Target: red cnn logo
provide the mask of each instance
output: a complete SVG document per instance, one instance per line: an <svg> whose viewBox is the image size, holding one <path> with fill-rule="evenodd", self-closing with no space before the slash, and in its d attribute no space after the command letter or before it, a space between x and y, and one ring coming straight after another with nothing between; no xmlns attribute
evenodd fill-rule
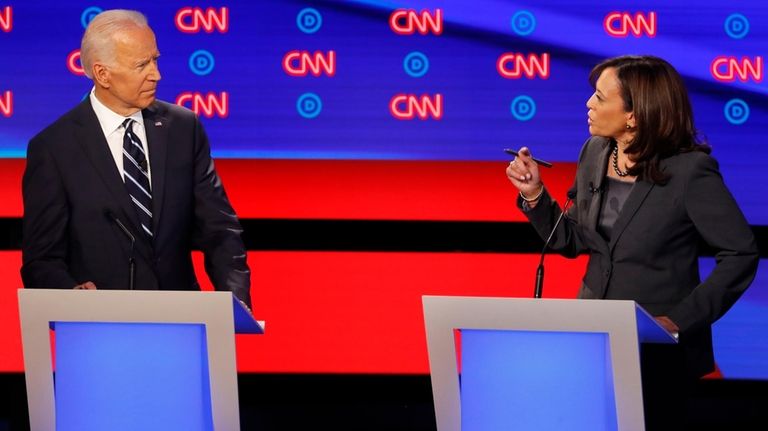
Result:
<svg viewBox="0 0 768 431"><path fill-rule="evenodd" d="M535 79L537 76L543 79L548 79L550 75L550 57L549 53L544 53L539 56L535 54L530 54L526 57L518 53L504 53L498 59L496 64L498 73L504 78L513 79L520 79L523 75L529 79Z"/></svg>
<svg viewBox="0 0 768 431"><path fill-rule="evenodd" d="M12 6L5 6L0 13L0 28L5 32L9 32L13 29L12 14Z"/></svg>
<svg viewBox="0 0 768 431"><path fill-rule="evenodd" d="M85 75L83 67L80 60L80 50L76 49L69 53L67 57L67 62L66 60L67 67L71 73L77 76L83 76Z"/></svg>
<svg viewBox="0 0 768 431"><path fill-rule="evenodd" d="M304 51L293 50L287 53L283 58L282 66L284 70L289 76L298 77L303 77L311 74L319 78L323 73L332 78L336 72L336 54L334 50L329 51L325 54L318 50L314 54Z"/></svg>
<svg viewBox="0 0 768 431"><path fill-rule="evenodd" d="M443 115L443 96L436 93L432 99L429 95L418 96L410 94L397 94L391 100L389 106L392 116L399 120L408 120L418 118L422 120L426 120L430 118L437 120L441 119Z"/></svg>
<svg viewBox="0 0 768 431"><path fill-rule="evenodd" d="M423 35L427 35L430 31L435 35L441 35L443 31L443 14L442 9L436 9L433 15L429 10L424 10L417 12L412 9L397 9L390 14L389 23L391 30L398 35L412 35L417 31Z"/></svg>
<svg viewBox="0 0 768 431"><path fill-rule="evenodd" d="M733 82L737 78L743 82L750 81L750 76L753 81L758 83L762 81L763 77L763 58L760 56L755 57L754 60L744 56L740 61L735 57L723 56L718 56L712 61L710 69L712 76L717 80L723 82Z"/></svg>
<svg viewBox="0 0 768 431"><path fill-rule="evenodd" d="M657 13L652 11L646 15L640 11L633 16L627 12L612 12L607 15L604 20L604 28L607 34L613 37L626 38L630 33L636 37L642 37L644 34L651 38L655 37L657 33Z"/></svg>
<svg viewBox="0 0 768 431"><path fill-rule="evenodd" d="M0 112L6 117L10 117L13 113L13 93L10 91L5 91L0 99Z"/></svg>
<svg viewBox="0 0 768 431"><path fill-rule="evenodd" d="M229 96L228 92L221 92L218 97L213 93L208 93L204 95L198 92L191 92L187 91L178 95L175 102L178 105L186 107L190 109L198 115L202 115L210 119L215 115L221 118L228 118L229 110L228 102Z"/></svg>
<svg viewBox="0 0 768 431"><path fill-rule="evenodd" d="M199 33L202 29L207 33L211 33L215 30L224 33L228 32L229 26L229 7L220 7L218 13L215 8L210 7L204 10L199 7L183 7L176 12L175 19L175 24L178 30L184 33Z"/></svg>

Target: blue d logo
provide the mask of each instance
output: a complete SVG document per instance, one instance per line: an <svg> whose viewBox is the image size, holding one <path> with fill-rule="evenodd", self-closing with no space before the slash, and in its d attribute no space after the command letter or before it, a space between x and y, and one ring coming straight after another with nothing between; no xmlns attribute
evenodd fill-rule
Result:
<svg viewBox="0 0 768 431"><path fill-rule="evenodd" d="M322 26L322 17L319 11L313 8L305 8L300 11L297 16L296 21L298 27L303 33L310 34L317 32Z"/></svg>
<svg viewBox="0 0 768 431"><path fill-rule="evenodd" d="M744 101L740 99L732 99L727 102L724 108L724 114L727 121L734 125L740 125L744 123L748 120L750 113L749 105Z"/></svg>
<svg viewBox="0 0 768 431"><path fill-rule="evenodd" d="M738 13L734 13L727 17L724 23L724 27L726 34L730 37L734 39L741 39L745 37L748 33L750 29L749 21L746 16Z"/></svg>
<svg viewBox="0 0 768 431"><path fill-rule="evenodd" d="M88 25L94 17L102 12L102 9L98 7L93 6L87 8L82 12L81 17L81 23L83 28L87 28Z"/></svg>
<svg viewBox="0 0 768 431"><path fill-rule="evenodd" d="M428 72L429 68L429 61L425 54L415 51L408 54L405 58L403 64L404 69L407 74L412 77L422 77Z"/></svg>
<svg viewBox="0 0 768 431"><path fill-rule="evenodd" d="M533 118L536 112L536 105L534 100L530 97L525 95L514 97L510 107L511 113L513 117L520 121L527 121Z"/></svg>
<svg viewBox="0 0 768 431"><path fill-rule="evenodd" d="M298 113L303 117L309 119L315 118L322 112L322 102L319 96L313 93L304 93L298 98L296 106Z"/></svg>
<svg viewBox="0 0 768 431"><path fill-rule="evenodd" d="M526 36L531 34L535 30L536 26L536 20L534 16L530 11L522 10L517 12L512 16L511 21L511 27L514 33L520 36Z"/></svg>
<svg viewBox="0 0 768 431"><path fill-rule="evenodd" d="M208 75L213 70L215 63L213 55L209 52L205 50L197 50L190 55L188 64L191 71L197 75L201 76Z"/></svg>

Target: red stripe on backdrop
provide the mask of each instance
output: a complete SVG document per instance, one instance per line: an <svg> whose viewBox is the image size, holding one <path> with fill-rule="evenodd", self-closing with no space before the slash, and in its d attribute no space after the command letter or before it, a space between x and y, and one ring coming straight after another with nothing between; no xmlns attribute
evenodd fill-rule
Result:
<svg viewBox="0 0 768 431"><path fill-rule="evenodd" d="M504 296L532 297L537 255L434 253L262 252L248 254L253 272L252 296L255 316L266 321L266 334L262 336L242 336L238 338L238 369L245 372L334 373L428 373L428 365L421 299L422 295ZM546 279L545 297L575 298L587 257L573 260L556 257L547 262L550 276Z"/></svg>
<svg viewBox="0 0 768 431"><path fill-rule="evenodd" d="M505 177L505 162L356 161L308 160L244 160L222 159L215 162L231 201L239 216L245 218L412 220L524 221L523 215L515 208L516 191ZM0 159L0 217L18 217L22 216L21 179L25 163L24 159ZM542 169L542 176L553 196L562 201L575 173L575 163L559 163L552 169Z"/></svg>
<svg viewBox="0 0 768 431"><path fill-rule="evenodd" d="M23 366L17 291L22 285L21 278L19 270L21 266L21 253L16 251L5 251L0 253L0 372L17 372L23 370Z"/></svg>
<svg viewBox="0 0 768 431"><path fill-rule="evenodd" d="M248 372L327 373L428 373L428 367L421 301L421 295L503 296L531 297L537 255L441 253L278 252L250 252L248 257L252 270L254 315L266 321L266 334L262 336L237 336L238 370ZM22 360L16 291L21 284L19 274L20 252L0 252L0 276L3 282L0 292L0 372L22 372ZM575 296L587 257L571 260L550 255L544 297L571 298ZM208 290L211 286L202 272L202 256L196 253L195 260L200 280Z"/></svg>
<svg viewBox="0 0 768 431"><path fill-rule="evenodd" d="M23 213L22 197L21 190L22 176L26 163L26 159L0 159L0 202L3 202L0 206L0 217L20 217Z"/></svg>

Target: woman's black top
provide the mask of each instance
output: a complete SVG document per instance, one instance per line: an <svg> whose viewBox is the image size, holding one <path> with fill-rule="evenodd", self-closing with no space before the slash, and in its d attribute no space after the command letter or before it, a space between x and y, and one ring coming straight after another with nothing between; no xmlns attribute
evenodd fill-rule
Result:
<svg viewBox="0 0 768 431"><path fill-rule="evenodd" d="M620 180L607 176L605 180L600 213L597 230L607 242L610 242L612 229L619 216L620 212L635 183Z"/></svg>

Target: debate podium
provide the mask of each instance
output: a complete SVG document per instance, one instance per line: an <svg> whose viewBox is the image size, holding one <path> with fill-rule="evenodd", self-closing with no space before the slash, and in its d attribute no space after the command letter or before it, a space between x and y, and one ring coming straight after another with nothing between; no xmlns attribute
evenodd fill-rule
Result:
<svg viewBox="0 0 768 431"><path fill-rule="evenodd" d="M100 430L240 430L234 333L263 334L263 322L257 322L240 302L229 292L20 289L18 293L30 423L31 431Z"/></svg>
<svg viewBox="0 0 768 431"><path fill-rule="evenodd" d="M438 431L539 430L562 430L617 431L644 430L639 343L676 343L676 339L655 322L650 315L633 301L423 296L423 305L437 426Z"/></svg>

